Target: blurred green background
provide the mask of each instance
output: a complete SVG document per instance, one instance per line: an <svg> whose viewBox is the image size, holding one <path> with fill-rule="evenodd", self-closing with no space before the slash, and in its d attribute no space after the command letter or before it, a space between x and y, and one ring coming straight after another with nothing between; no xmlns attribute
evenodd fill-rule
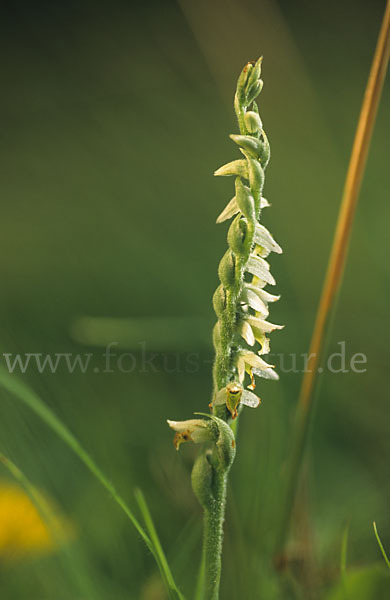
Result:
<svg viewBox="0 0 390 600"><path fill-rule="evenodd" d="M176 454L165 418L188 418L194 411L208 409L213 353L210 340L215 319L210 301L217 282L217 264L225 249L226 224L215 226L215 219L232 195L232 180L213 179L213 169L239 156L227 134L236 131L232 102L237 74L247 61L264 55L260 110L273 152L266 179L265 196L272 204L263 221L283 247L284 255L271 259L281 301L272 308L271 320L287 327L272 337L272 351L286 356L307 352L357 117L384 8L383 1L192 0L138 2L73 2L8 3L2 18L1 166L0 363L5 366L4 353L94 354L87 372L70 372L62 361L54 374L30 364L25 373L14 371L46 401L79 438L132 505L135 485L143 489L179 583L190 597L197 573L201 536L201 511L191 491L189 475L196 448L184 447ZM390 82L386 81L367 168L329 351L336 352L344 340L347 359L358 352L367 355L366 373L324 373L305 480L304 507L297 516L289 548L303 589L280 583L269 566L292 418L302 373L282 373L280 383L264 382L257 387L264 402L258 411L244 411L240 424L238 455L231 473L221 594L222 599L337 598L342 531L349 522L348 571L364 579L351 598L390 598L390 586L371 526L375 519L385 547L390 548L388 359L389 237L389 172ZM77 530L72 546L78 575L62 563L59 553L36 553L12 562L6 557L13 540L0 542L0 596L2 600L165 599L153 559L118 508L59 439L13 397L1 389L0 449L20 466L32 482L52 498ZM97 343L80 343L96 331L85 317L129 319L123 323L105 323L104 340L123 343L111 351L132 353L122 361L129 373L121 372L114 356L111 373L105 372L104 349ZM374 563L380 565L368 584L362 569Z"/></svg>

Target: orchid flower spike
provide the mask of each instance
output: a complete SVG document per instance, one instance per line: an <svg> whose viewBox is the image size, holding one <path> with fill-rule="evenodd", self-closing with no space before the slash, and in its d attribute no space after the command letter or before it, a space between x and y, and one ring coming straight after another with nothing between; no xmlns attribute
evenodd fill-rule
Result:
<svg viewBox="0 0 390 600"><path fill-rule="evenodd" d="M263 209L270 205L263 197L265 171L270 159L270 147L255 99L261 92L263 85L261 78L262 58L256 62L246 64L238 79L234 104L240 133L230 135L231 140L238 146L242 156L222 166L214 172L216 176L234 176L235 194L217 219L217 224L232 219L227 236L229 246L220 263L218 271L220 283L213 297L213 304L218 319L213 336L216 355L214 367L214 391L211 406L214 414L225 420L237 418L239 403L255 407L259 403L253 393L245 389L246 385L252 391L255 387L255 375L270 379L278 379L273 367L260 357L270 352L269 334L284 327L268 322L269 304L278 300L279 296L270 293L264 289L266 285L274 286L276 282L267 259L271 253L281 254L282 248L262 222ZM253 351L244 346L244 341ZM250 381L245 381L248 374Z"/></svg>

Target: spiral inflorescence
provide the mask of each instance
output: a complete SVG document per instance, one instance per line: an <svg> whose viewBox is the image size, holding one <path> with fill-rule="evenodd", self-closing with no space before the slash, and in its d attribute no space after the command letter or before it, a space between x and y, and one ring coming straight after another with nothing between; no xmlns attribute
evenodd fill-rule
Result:
<svg viewBox="0 0 390 600"><path fill-rule="evenodd" d="M254 375L271 379L279 378L272 366L265 362L261 356L269 353L269 341L266 334L283 327L267 322L268 304L280 298L264 290L267 284L276 285L266 258L271 252L282 253L281 249L267 229L259 222L262 208L270 205L262 196L266 168L270 158L270 148L255 100L264 85L260 77L262 58L255 63L248 63L241 73L237 83L234 105L241 134L229 136L239 147L243 158L225 164L214 173L218 176L235 175L235 195L217 219L217 224L233 218L227 237L229 247L219 265L218 272L220 283L213 297L213 305L218 318L213 335L216 356L214 366L214 389L212 405L214 414L224 419L236 418L240 404L256 407L261 401L250 391L255 388ZM249 390L244 388L246 373L250 376ZM260 350L254 352L246 346L254 347L256 343L260 344ZM243 346L242 339L248 344Z"/></svg>

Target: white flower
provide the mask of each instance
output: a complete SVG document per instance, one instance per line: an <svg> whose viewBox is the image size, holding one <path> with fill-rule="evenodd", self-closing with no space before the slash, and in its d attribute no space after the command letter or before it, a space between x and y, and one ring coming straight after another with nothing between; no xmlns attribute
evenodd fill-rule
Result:
<svg viewBox="0 0 390 600"><path fill-rule="evenodd" d="M249 258L248 262L246 266L246 270L253 275L257 277L263 281L271 285L275 285L276 281L270 272L270 268L268 263L264 259L259 256L252 254Z"/></svg>
<svg viewBox="0 0 390 600"><path fill-rule="evenodd" d="M264 303L268 303L278 301L280 298L280 296L271 294L260 287L255 283L251 282L253 283L247 283L245 284L248 289L250 289L256 293Z"/></svg>
<svg viewBox="0 0 390 600"><path fill-rule="evenodd" d="M195 443L201 443L212 440L213 438L207 421L203 419L188 419L190 420L178 421L167 420L168 424L176 433L173 442L177 451L181 443L187 441L191 441Z"/></svg>
<svg viewBox="0 0 390 600"><path fill-rule="evenodd" d="M240 403L249 407L256 408L260 405L261 401L257 396L248 390L243 389L242 385L236 382L232 382L217 392L212 404L216 406L225 404L232 416L232 420L236 418L238 414L238 407Z"/></svg>
<svg viewBox="0 0 390 600"><path fill-rule="evenodd" d="M263 300L254 287L249 284L245 284L242 291L241 295L240 300L243 304L248 306L258 313L261 313L262 316L267 317L269 313L267 305Z"/></svg>
<svg viewBox="0 0 390 600"><path fill-rule="evenodd" d="M241 320L238 325L238 331L243 338L247 343L249 346L253 346L255 343L255 337L252 329L250 325L247 320Z"/></svg>
<svg viewBox="0 0 390 600"><path fill-rule="evenodd" d="M239 212L239 208L236 201L235 195L230 201L223 211L221 212L216 221L219 224L229 219ZM266 199L262 197L261 200L261 209L271 206Z"/></svg>
<svg viewBox="0 0 390 600"><path fill-rule="evenodd" d="M255 353L248 350L240 350L239 357L237 363L237 369L240 383L243 383L246 371L250 375L252 382L251 386L253 390L255 386L254 384L253 373L258 374L263 377L277 379L277 374L276 377L271 375L268 377L269 373L273 370L274 366L267 363Z"/></svg>
<svg viewBox="0 0 390 600"><path fill-rule="evenodd" d="M259 330L264 333L269 333L275 330L280 330L284 328L284 326L282 325L278 325L271 323L259 318L252 316L248 316L247 320L251 326Z"/></svg>
<svg viewBox="0 0 390 600"><path fill-rule="evenodd" d="M264 226L256 222L254 239L255 243L271 252L272 251L276 253L282 253L282 248L277 243L274 239L271 234Z"/></svg>

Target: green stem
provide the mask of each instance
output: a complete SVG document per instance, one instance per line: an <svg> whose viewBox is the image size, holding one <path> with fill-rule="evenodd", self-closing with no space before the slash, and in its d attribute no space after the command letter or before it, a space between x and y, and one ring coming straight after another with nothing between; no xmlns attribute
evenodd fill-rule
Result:
<svg viewBox="0 0 390 600"><path fill-rule="evenodd" d="M204 510L204 529L203 550L205 561L205 573L204 600L218 600L221 571L222 545L223 537L223 529L226 501L227 474L217 474L214 483L214 499L209 508Z"/></svg>

